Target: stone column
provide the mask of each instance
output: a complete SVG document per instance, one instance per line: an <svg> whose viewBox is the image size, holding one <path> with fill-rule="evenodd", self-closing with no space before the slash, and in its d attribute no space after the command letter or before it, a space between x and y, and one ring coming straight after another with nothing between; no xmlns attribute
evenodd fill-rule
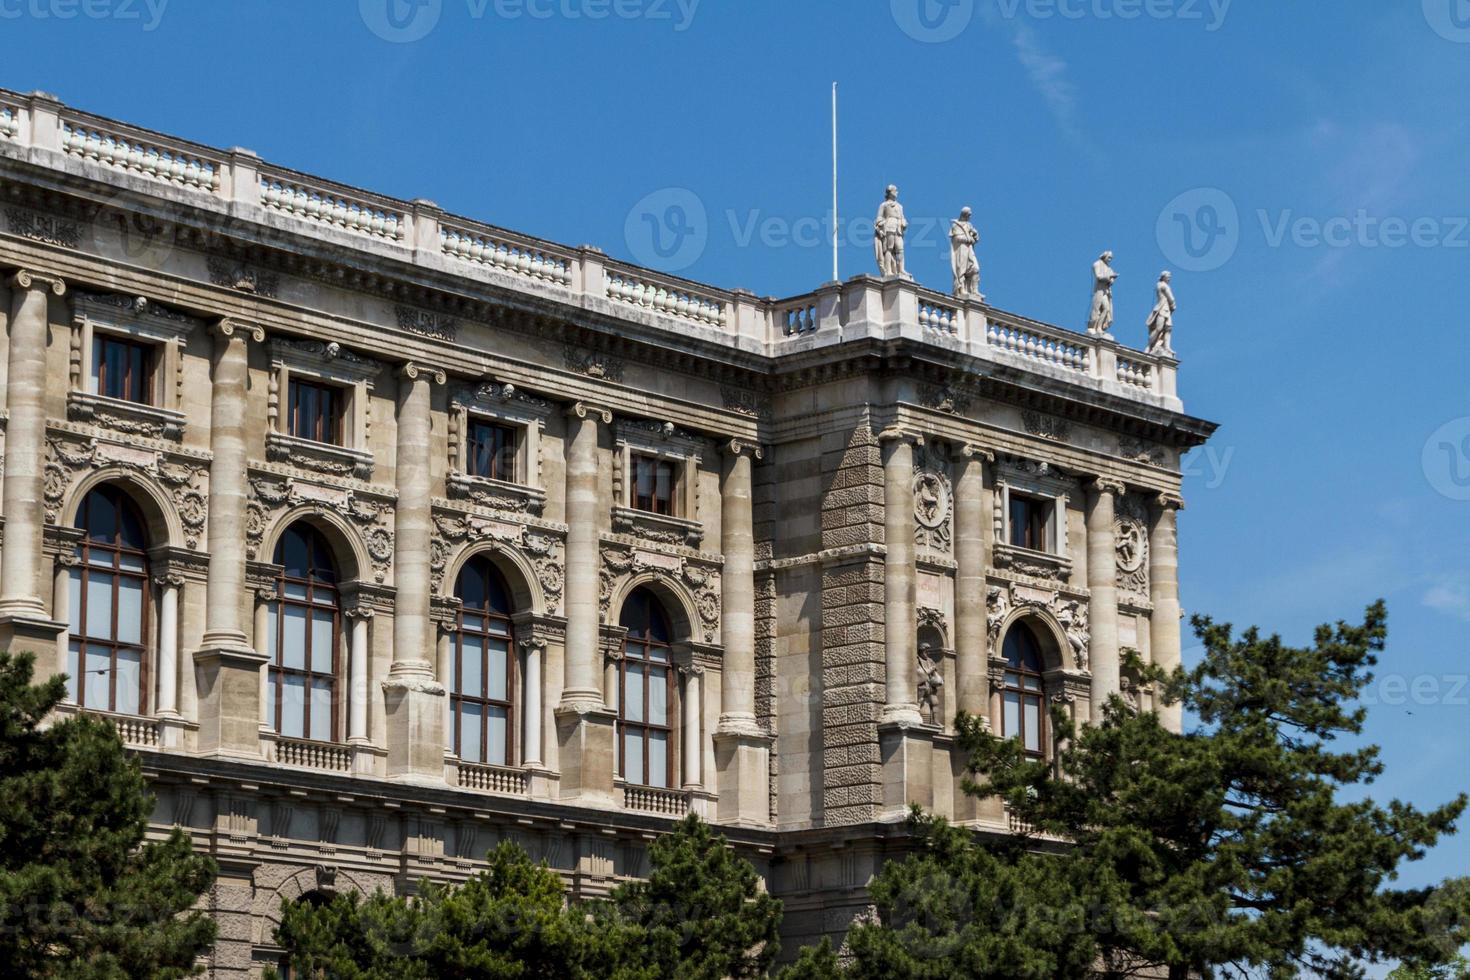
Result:
<svg viewBox="0 0 1470 980"><path fill-rule="evenodd" d="M599 494L599 423L611 424L612 411L580 402L567 408L565 510L568 525L564 601L567 620L563 692L556 713L561 773L560 798L600 806L611 806L615 765L614 742L614 713L607 708L598 662L601 652L600 619L600 530L611 509Z"/></svg>
<svg viewBox="0 0 1470 980"><path fill-rule="evenodd" d="M251 648L241 622L241 609L245 588L245 530L248 478L244 421L249 410L247 339L263 342L264 329L227 318L215 326L210 426L212 461L210 467L207 539L210 558L207 573L206 620L201 646L193 655L200 688L198 745L201 754L258 758L260 753L260 720L263 712L262 677L266 654Z"/></svg>
<svg viewBox="0 0 1470 980"><path fill-rule="evenodd" d="M721 637L724 649L721 679L721 714L713 739L716 761L716 788L719 795L718 816L722 823L765 824L769 822L769 753L771 740L760 727L755 716L755 606L752 477L753 460L761 458L761 448L733 439L726 447L721 490L721 549L725 559L721 580Z"/></svg>
<svg viewBox="0 0 1470 980"><path fill-rule="evenodd" d="M701 734L701 719L702 711L701 682L702 668L692 667L686 671L684 696L682 700L682 742L683 784L685 788L698 788L701 784L701 765L703 754Z"/></svg>
<svg viewBox="0 0 1470 980"><path fill-rule="evenodd" d="M1120 482L1100 477L1088 487L1088 508L1086 518L1087 546L1087 583L1090 593L1089 613L1090 629L1089 661L1091 673L1091 718L1094 723L1101 723L1107 698L1121 691L1121 669L1118 632L1116 569L1115 502L1124 489ZM1066 533L1059 524L1058 534Z"/></svg>
<svg viewBox="0 0 1470 980"><path fill-rule="evenodd" d="M993 454L972 445L965 445L956 453L955 512L955 555L957 563L955 605L956 685L958 709L985 719L989 713L988 644L986 595L986 580L992 531L987 516L987 490L984 477L986 465L994 459Z"/></svg>
<svg viewBox="0 0 1470 980"><path fill-rule="evenodd" d="M157 676L158 680L156 713L161 716L178 716L178 645L179 595L184 581L176 576L162 576L157 580L161 590L158 637Z"/></svg>
<svg viewBox="0 0 1470 980"><path fill-rule="evenodd" d="M881 435L884 472L884 515L886 556L884 562L886 681L882 721L914 726L923 723L917 705L917 579L915 563L915 537L913 435L889 429Z"/></svg>
<svg viewBox="0 0 1470 980"><path fill-rule="evenodd" d="M370 622L374 615L374 610L359 606L346 614L351 625L349 659L349 696L347 737L350 742L368 742L368 667Z"/></svg>
<svg viewBox="0 0 1470 980"><path fill-rule="evenodd" d="M546 643L542 640L532 638L520 642L525 652L524 687L522 719L522 766L543 766L542 739L543 708L542 703L542 668Z"/></svg>
<svg viewBox="0 0 1470 980"><path fill-rule="evenodd" d="M445 384L445 372L409 362L400 369L395 470L398 497L395 510L395 524L393 658L388 678L384 683L388 778L407 782L442 783L444 778L444 686L436 679L435 653L431 631L431 384Z"/></svg>
<svg viewBox="0 0 1470 980"><path fill-rule="evenodd" d="M0 552L0 648L17 652L30 649L44 664L67 625L47 615L42 589L43 488L46 460L45 396L50 297L64 295L65 283L60 279L21 269L7 281L11 291L8 361L5 402L7 413L3 483L4 545Z"/></svg>
<svg viewBox="0 0 1470 980"><path fill-rule="evenodd" d="M1180 497L1162 493L1155 501L1154 518L1149 541L1149 567L1150 597L1153 607L1150 622L1150 644L1153 663L1171 673L1181 662L1181 631L1178 575L1177 512L1184 506ZM1178 703L1160 704L1156 701L1161 721L1165 728L1177 732L1182 730L1182 708Z"/></svg>

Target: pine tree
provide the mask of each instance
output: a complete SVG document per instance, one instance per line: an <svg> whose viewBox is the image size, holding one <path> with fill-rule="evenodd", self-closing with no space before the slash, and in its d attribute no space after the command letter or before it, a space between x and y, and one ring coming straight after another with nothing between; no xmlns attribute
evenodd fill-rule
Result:
<svg viewBox="0 0 1470 980"><path fill-rule="evenodd" d="M196 974L195 962L212 944L216 927L207 915L190 909L215 878L214 860L194 852L187 837L177 829L165 840L144 843L152 802L137 760L129 757L111 724L81 714L43 728L42 722L65 696L63 678L33 685L34 655L0 653L0 822L0 961L7 976L86 978L169 978Z"/></svg>

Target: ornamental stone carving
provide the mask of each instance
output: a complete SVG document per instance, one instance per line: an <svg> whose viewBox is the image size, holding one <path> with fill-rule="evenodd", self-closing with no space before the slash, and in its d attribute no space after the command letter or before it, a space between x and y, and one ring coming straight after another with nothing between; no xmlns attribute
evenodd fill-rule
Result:
<svg viewBox="0 0 1470 980"><path fill-rule="evenodd" d="M968 410L972 402L971 392L961 385L952 383L944 385L925 384L919 387L917 394L920 405L943 413L955 415L962 414Z"/></svg>
<svg viewBox="0 0 1470 980"><path fill-rule="evenodd" d="M939 551L949 551L952 542L951 521L953 497L947 461L923 447L916 447L914 458L914 474L912 488L915 513L915 545Z"/></svg>
<svg viewBox="0 0 1470 980"><path fill-rule="evenodd" d="M155 482L168 494L182 529L186 548L197 549L203 535L207 518L207 487L208 467L207 460L156 449L116 444L93 438L77 441L60 438L47 438L48 451L43 480L43 499L46 523L58 524L67 493L86 473L108 466L114 466Z"/></svg>
<svg viewBox="0 0 1470 980"><path fill-rule="evenodd" d="M479 542L494 542L509 552L515 553L530 568L544 595L548 612L559 614L564 586L563 563L563 543L559 537L528 526L467 514L435 510L430 545L430 571L432 592L442 594L444 574L453 551L464 545Z"/></svg>
<svg viewBox="0 0 1470 980"><path fill-rule="evenodd" d="M303 505L318 513L331 512L346 518L359 529L367 556L370 562L373 581L380 584L386 581L392 565L394 542L392 527L395 506L386 500L375 499L350 489L330 487L298 481L294 478L271 475L257 475L250 478L246 514L246 556L251 561L262 560L260 554L266 532L285 511Z"/></svg>
<svg viewBox="0 0 1470 980"><path fill-rule="evenodd" d="M1117 587L1126 592L1146 598L1149 592L1148 575L1148 524L1145 504L1137 495L1127 494L1119 497L1116 507L1114 526L1116 549Z"/></svg>
<svg viewBox="0 0 1470 980"><path fill-rule="evenodd" d="M1084 671L1089 669L1090 633L1088 607L1084 601L1053 590L1046 590L1012 584L1008 586L992 585L987 588L987 626L991 649L995 654L999 655L1000 630L1014 610L1030 608L1046 611L1060 625L1068 643L1072 662L1077 670Z"/></svg>
<svg viewBox="0 0 1470 980"><path fill-rule="evenodd" d="M917 695L921 712L926 724L942 724L940 693L944 685L943 676L930 645L926 643L920 645L917 652L918 670Z"/></svg>
<svg viewBox="0 0 1470 980"><path fill-rule="evenodd" d="M716 568L694 562L683 556L606 545L602 550L602 567L600 575L600 604L603 621L607 622L611 612L611 603L620 582L631 576L647 572L692 594L695 613L698 620L693 626L696 631L702 631L704 642L714 642L720 626L720 573Z"/></svg>
<svg viewBox="0 0 1470 980"><path fill-rule="evenodd" d="M1071 435L1071 423L1047 414L1031 410L1024 410L1021 414L1024 427L1029 434L1054 441L1066 441Z"/></svg>
<svg viewBox="0 0 1470 980"><path fill-rule="evenodd" d="M623 381L624 365L621 360L603 352L590 350L581 347L567 346L563 352L565 366L569 370L594 378L620 383Z"/></svg>

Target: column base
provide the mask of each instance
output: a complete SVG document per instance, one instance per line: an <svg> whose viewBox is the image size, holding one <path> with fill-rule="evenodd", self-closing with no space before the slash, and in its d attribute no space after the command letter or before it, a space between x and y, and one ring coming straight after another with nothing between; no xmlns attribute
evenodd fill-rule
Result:
<svg viewBox="0 0 1470 980"><path fill-rule="evenodd" d="M612 810L620 804L613 791L613 780L616 767L616 758L614 738L616 715L600 701L580 700L564 702L554 710L560 755L561 776L558 791L558 800Z"/></svg>
<svg viewBox="0 0 1470 980"><path fill-rule="evenodd" d="M444 748L445 690L425 664L425 669L390 672L389 678L381 684L384 692L387 753L387 778L393 781L438 786L445 785Z"/></svg>
<svg viewBox="0 0 1470 980"><path fill-rule="evenodd" d="M353 774L373 776L379 774L379 767L378 760L386 755L386 751L374 745L367 738L350 738L349 742L351 758L351 770Z"/></svg>
<svg viewBox="0 0 1470 980"><path fill-rule="evenodd" d="M755 726L726 729L726 719L721 718L721 728L712 736L716 765L716 783L719 799L717 811L719 823L753 827L770 825L770 807L769 794L770 778L769 761L772 738Z"/></svg>
<svg viewBox="0 0 1470 980"><path fill-rule="evenodd" d="M940 729L934 726L888 722L879 723L878 734L883 773L883 807L880 820L901 820L907 817L910 806L916 804L927 810L932 809L934 801L933 774L933 742Z"/></svg>
<svg viewBox="0 0 1470 980"><path fill-rule="evenodd" d="M879 725L893 725L907 727L917 727L925 724L922 716L916 703L886 704L881 711Z"/></svg>
<svg viewBox="0 0 1470 980"><path fill-rule="evenodd" d="M44 680L51 675L49 665L54 665L57 648L57 639L68 628L66 623L52 620L41 607L33 608L26 605L14 604L0 609L0 650L11 653L29 652L34 654L40 667L36 680Z"/></svg>
<svg viewBox="0 0 1470 980"><path fill-rule="evenodd" d="M199 691L199 728L197 736L198 751L203 755L257 760L261 759L260 719L260 672L268 657L246 646L200 648L193 656Z"/></svg>
<svg viewBox="0 0 1470 980"><path fill-rule="evenodd" d="M528 795L531 799L544 800L553 800L557 798L560 779L560 773L537 765L528 765Z"/></svg>

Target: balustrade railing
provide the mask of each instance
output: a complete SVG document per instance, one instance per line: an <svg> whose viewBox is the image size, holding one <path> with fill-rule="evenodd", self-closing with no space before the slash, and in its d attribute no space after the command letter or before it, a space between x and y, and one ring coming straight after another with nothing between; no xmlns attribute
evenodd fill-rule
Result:
<svg viewBox="0 0 1470 980"><path fill-rule="evenodd" d="M1151 391L1154 387L1153 378L1153 365L1134 359L1125 357L1120 355L1117 359L1117 380L1125 385Z"/></svg>
<svg viewBox="0 0 1470 980"><path fill-rule="evenodd" d="M109 721L117 731L124 744L135 747L146 748L157 748L160 743L160 724L157 718L88 709L84 709L85 713Z"/></svg>
<svg viewBox="0 0 1470 980"><path fill-rule="evenodd" d="M290 214L308 220L391 241L402 241L407 225L405 214L389 205L346 194L323 186L308 184L300 178L266 170L260 175L261 202L266 208Z"/></svg>
<svg viewBox="0 0 1470 980"><path fill-rule="evenodd" d="M1089 370L1093 349L1079 338L1058 331L1052 332L1040 327L991 319L986 325L986 342L989 347L1020 357L1067 370L1086 374Z"/></svg>
<svg viewBox="0 0 1470 980"><path fill-rule="evenodd" d="M712 295L698 293L686 287L656 280L644 274L610 265L605 272L607 297L614 301L717 327L725 327L729 322L728 301Z"/></svg>
<svg viewBox="0 0 1470 980"><path fill-rule="evenodd" d="M814 332L819 328L818 309L815 300L803 299L796 301L777 304L774 312L775 321L781 328L783 336L789 337Z"/></svg>
<svg viewBox="0 0 1470 980"><path fill-rule="evenodd" d="M74 118L64 117L61 122L61 148L67 154L112 168L141 175L179 186L215 193L221 188L223 163L179 146L171 146L121 129L103 128Z"/></svg>
<svg viewBox="0 0 1470 980"><path fill-rule="evenodd" d="M458 785L463 788L499 794L523 796L528 793L529 777L527 771L496 766L459 762L458 767Z"/></svg>
<svg viewBox="0 0 1470 980"><path fill-rule="evenodd" d="M962 319L961 312L957 306L950 305L921 294L918 303L918 322L923 329L953 336L958 335Z"/></svg>
<svg viewBox="0 0 1470 980"><path fill-rule="evenodd" d="M688 792L642 786L623 786L625 809L681 818L689 811L689 797Z"/></svg>
<svg viewBox="0 0 1470 980"><path fill-rule="evenodd" d="M352 769L351 751L344 746L316 741L278 738L275 743L275 761L286 765L333 772L348 772Z"/></svg>
<svg viewBox="0 0 1470 980"><path fill-rule="evenodd" d="M573 259L530 244L487 232L470 230L467 226L441 226L441 248L444 254L467 261L490 266L523 276L565 286L572 282Z"/></svg>

